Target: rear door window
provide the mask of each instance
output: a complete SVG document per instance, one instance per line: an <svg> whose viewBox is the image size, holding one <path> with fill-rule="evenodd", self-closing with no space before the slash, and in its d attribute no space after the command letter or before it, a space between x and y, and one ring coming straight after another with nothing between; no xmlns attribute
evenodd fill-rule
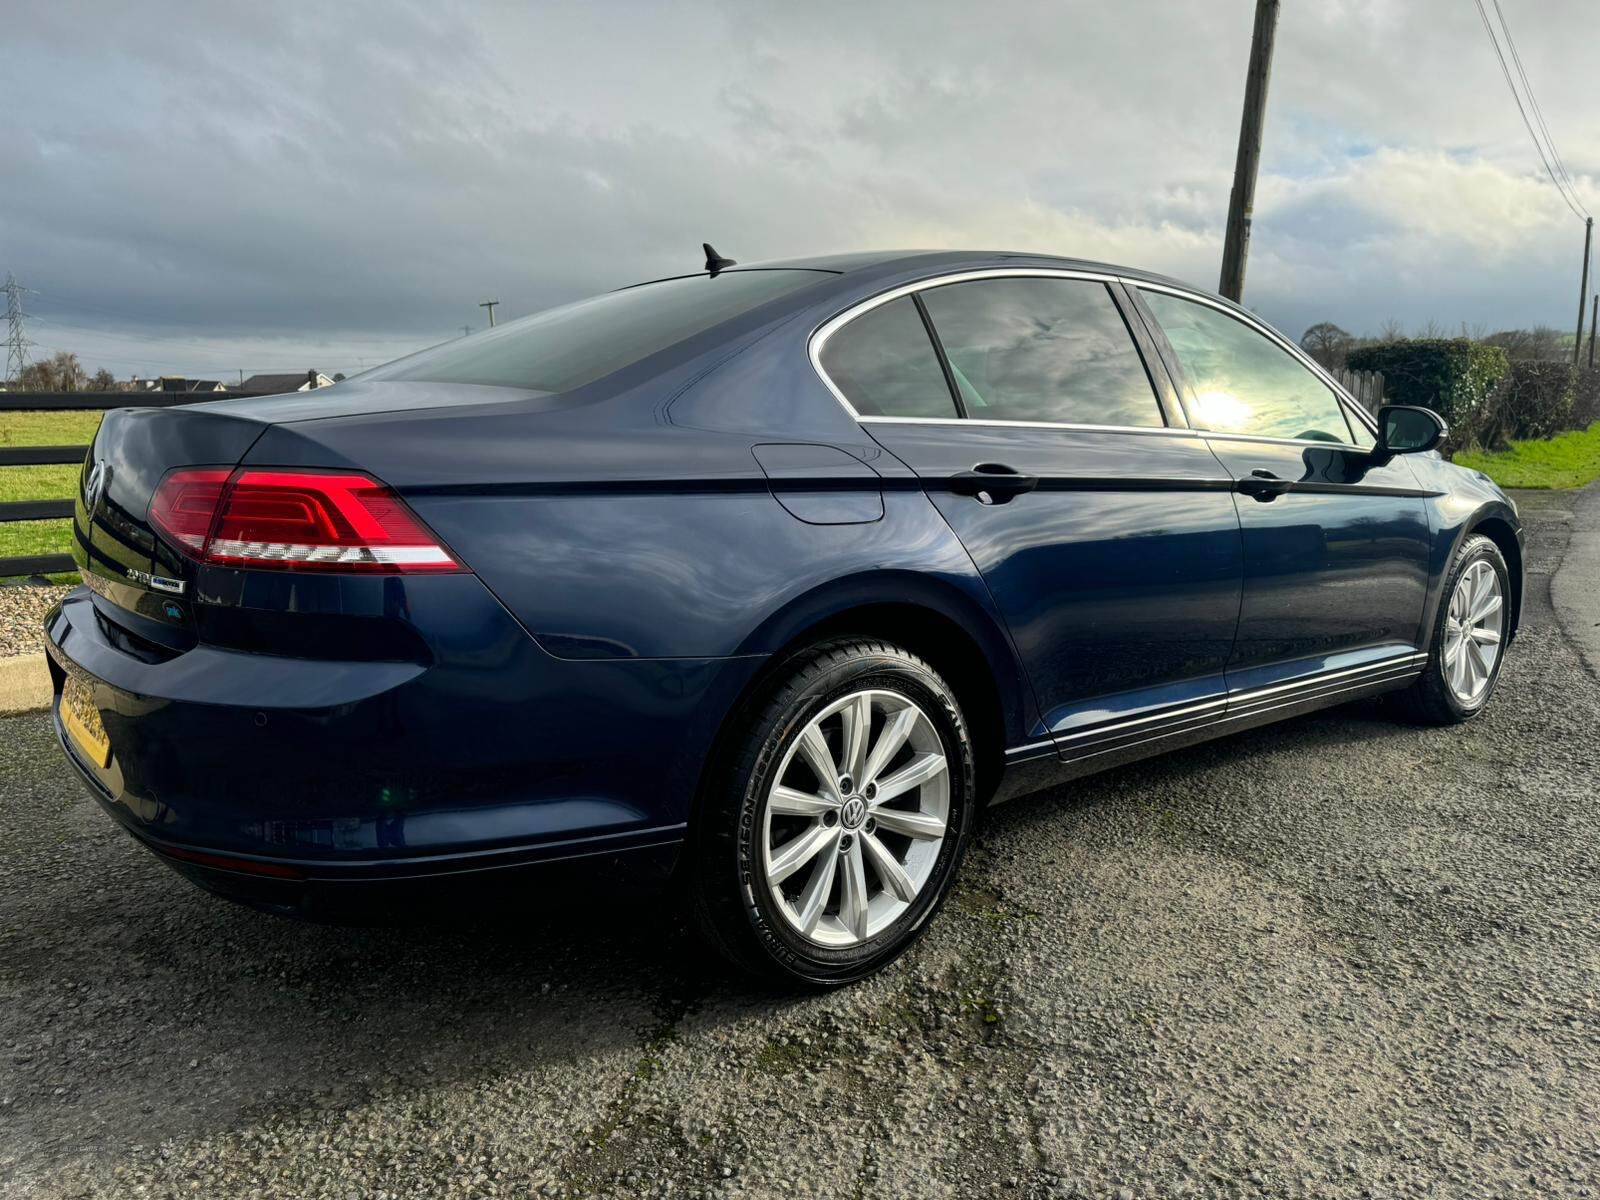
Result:
<svg viewBox="0 0 1600 1200"><path fill-rule="evenodd" d="M907 295L874 307L829 335L819 355L822 369L860 415L954 419L958 414L934 347L913 299Z"/></svg>
<svg viewBox="0 0 1600 1200"><path fill-rule="evenodd" d="M1027 276L968 281L933 287L920 294L945 353L969 419L1116 426L1160 426L1165 423L1151 382L1131 335L1106 285L1090 280Z"/></svg>
<svg viewBox="0 0 1600 1200"><path fill-rule="evenodd" d="M1162 292L1141 289L1142 295L1176 353L1187 381L1191 421L1201 429L1275 438L1351 443L1353 437L1340 403L1329 386L1290 353L1247 324L1214 307Z"/></svg>

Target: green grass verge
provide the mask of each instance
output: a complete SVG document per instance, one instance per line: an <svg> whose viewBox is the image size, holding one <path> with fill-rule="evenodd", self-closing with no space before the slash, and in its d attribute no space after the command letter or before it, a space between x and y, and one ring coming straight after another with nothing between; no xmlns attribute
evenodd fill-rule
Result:
<svg viewBox="0 0 1600 1200"><path fill-rule="evenodd" d="M0 446L83 445L91 442L102 416L100 412L36 412L0 413ZM0 501L71 499L80 467L73 465L0 467ZM0 522L0 557L69 553L72 539L70 520ZM51 575L53 582L76 582L76 575Z"/></svg>
<svg viewBox="0 0 1600 1200"><path fill-rule="evenodd" d="M1583 486L1600 478L1600 421L1583 430L1564 433L1551 438L1511 442L1506 450L1495 452L1471 451L1458 453L1453 459L1457 464L1483 472L1504 488L1565 489Z"/></svg>
<svg viewBox="0 0 1600 1200"><path fill-rule="evenodd" d="M72 543L71 520L59 520L12 522L0 523L0 558L53 554L69 554Z"/></svg>
<svg viewBox="0 0 1600 1200"><path fill-rule="evenodd" d="M71 499L81 467L74 465L49 465L45 466L12 466L0 467L0 501L11 501L57 499Z"/></svg>
<svg viewBox="0 0 1600 1200"><path fill-rule="evenodd" d="M32 412L0 413L0 446L79 445L87 445L92 439L103 414L97 411L83 412Z"/></svg>

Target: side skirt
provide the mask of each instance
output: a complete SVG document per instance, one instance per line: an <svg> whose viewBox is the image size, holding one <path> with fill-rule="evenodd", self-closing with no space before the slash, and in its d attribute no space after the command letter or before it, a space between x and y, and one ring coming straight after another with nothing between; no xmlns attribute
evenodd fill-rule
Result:
<svg viewBox="0 0 1600 1200"><path fill-rule="evenodd" d="M1323 673L1278 685L1241 692L1143 718L1093 728L1059 740L1053 753L1048 743L1015 749L1007 753L1006 770L990 803L997 803L1078 778L1180 748L1356 700L1404 688L1422 672L1428 659L1426 653L1418 652L1351 669Z"/></svg>

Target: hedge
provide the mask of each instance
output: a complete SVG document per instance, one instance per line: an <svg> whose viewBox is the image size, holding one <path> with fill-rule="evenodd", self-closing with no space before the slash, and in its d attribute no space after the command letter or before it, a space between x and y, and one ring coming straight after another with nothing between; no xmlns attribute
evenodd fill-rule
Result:
<svg viewBox="0 0 1600 1200"><path fill-rule="evenodd" d="M1600 419L1600 366L1582 368L1576 382L1574 407L1569 423L1572 428L1584 429Z"/></svg>
<svg viewBox="0 0 1600 1200"><path fill-rule="evenodd" d="M1562 361L1527 360L1514 362L1495 415L1499 437L1522 440L1548 437L1568 427L1573 411L1578 371L1572 364Z"/></svg>
<svg viewBox="0 0 1600 1200"><path fill-rule="evenodd" d="M1353 349L1347 356L1347 366L1353 370L1381 372L1384 376L1386 400L1391 403L1420 406L1436 410L1453 427L1474 425L1494 387L1510 373L1510 362L1503 348L1461 339L1406 339Z"/></svg>

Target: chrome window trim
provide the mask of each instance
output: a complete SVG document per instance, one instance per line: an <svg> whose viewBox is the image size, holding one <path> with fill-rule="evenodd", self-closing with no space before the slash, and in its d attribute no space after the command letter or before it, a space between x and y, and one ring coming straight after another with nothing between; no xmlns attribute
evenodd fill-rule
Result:
<svg viewBox="0 0 1600 1200"><path fill-rule="evenodd" d="M1074 430L1088 432L1107 432L1161 435L1178 435L1198 438L1203 431L1183 427L1165 426L1125 426L957 417L942 418L857 415L852 412L858 422L865 424L921 424L996 427L1040 428Z"/></svg>
<svg viewBox="0 0 1600 1200"><path fill-rule="evenodd" d="M1282 348L1331 390L1336 400L1347 413L1355 413L1375 439L1378 433L1376 422L1337 381L1301 348L1274 329L1247 312L1240 311L1203 293L1164 284L1134 280L1124 280L1125 285L1144 290L1161 292L1206 305L1258 332ZM1338 446L1365 451L1371 449L1348 442L1323 442L1315 439L1276 438L1263 435L1237 434L1205 430L1201 432L1280 443Z"/></svg>
<svg viewBox="0 0 1600 1200"><path fill-rule="evenodd" d="M1193 431L1209 440L1228 440L1315 447L1370 453L1370 448L1347 442L1331 440L1283 438L1266 435L1249 434L1204 430Z"/></svg>
<svg viewBox="0 0 1600 1200"><path fill-rule="evenodd" d="M855 408L822 366L821 354L829 338L845 325L875 308L899 298L949 284L992 278L1037 277L1083 280L1107 285L1127 282L1124 277L1109 273L1073 269L1015 267L1011 268L990 268L962 271L904 284L855 304L821 324L810 336L807 352L815 372L846 413L859 423L941 424L972 426L1063 429L1085 431L1196 435L1201 431L1185 427L1168 425L1137 426L952 417L906 417L863 415ZM1158 392L1152 382L1151 399L1158 414L1165 418ZM1144 358L1130 330L1130 345Z"/></svg>
<svg viewBox="0 0 1600 1200"><path fill-rule="evenodd" d="M821 365L821 353L828 339L845 325L873 309L898 298L948 284L991 278L1032 277L1075 279L1163 292L1212 307L1263 335L1283 349L1333 391L1336 401L1348 412L1356 414L1376 440L1377 424L1340 384L1298 346L1250 314L1236 310L1202 292L1113 273L1065 268L1013 267L961 271L904 284L861 301L828 319L813 331L808 342L808 356L816 374L847 414L859 423L940 424L1052 429L1214 436L1297 445L1311 445L1368 452L1369 448L1352 443L1236 434L1177 425L1140 426L949 417L905 417L866 415L859 413ZM1154 386L1151 392L1159 413L1163 409Z"/></svg>

